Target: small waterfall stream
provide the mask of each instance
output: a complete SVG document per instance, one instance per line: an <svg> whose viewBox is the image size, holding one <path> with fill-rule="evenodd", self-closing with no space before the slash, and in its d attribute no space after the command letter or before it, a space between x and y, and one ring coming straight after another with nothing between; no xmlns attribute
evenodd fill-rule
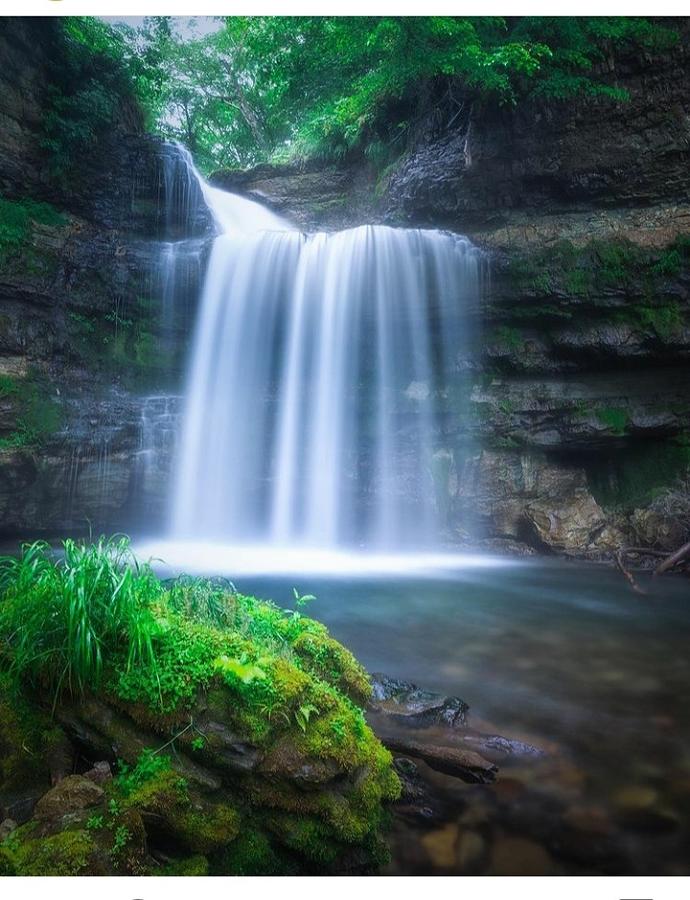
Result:
<svg viewBox="0 0 690 900"><path fill-rule="evenodd" d="M212 188L197 174L187 151L179 150L211 210L218 230L209 259L192 356L171 512L172 538L291 547L349 548L363 546L388 552L409 546L434 547L442 527L434 483L435 464L448 465L437 438L442 424L441 397L460 342L467 339L465 308L476 302L479 288L479 253L465 238L441 231L364 226L337 233L302 234L259 203Z"/></svg>

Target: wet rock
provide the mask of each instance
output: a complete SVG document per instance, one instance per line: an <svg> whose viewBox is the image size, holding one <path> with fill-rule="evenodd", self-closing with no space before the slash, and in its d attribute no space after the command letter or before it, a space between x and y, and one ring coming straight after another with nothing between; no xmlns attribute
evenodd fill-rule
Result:
<svg viewBox="0 0 690 900"><path fill-rule="evenodd" d="M51 742L46 752L46 761L50 772L51 782L54 786L66 776L72 773L74 768L74 748L64 734L59 733Z"/></svg>
<svg viewBox="0 0 690 900"><path fill-rule="evenodd" d="M458 697L449 697L420 689L415 685L406 681L389 677L380 673L374 673L372 677L372 692L371 708L377 712L397 719L413 726L445 725L452 728L460 727L466 725L466 716L469 706Z"/></svg>
<svg viewBox="0 0 690 900"><path fill-rule="evenodd" d="M529 503L525 510L526 518L534 528L538 538L545 546L564 552L577 553L590 546L597 535L601 533L607 524L607 516L589 492L583 490L568 496L559 498L555 504L553 500L535 500ZM610 543L611 550L620 545L619 541Z"/></svg>
<svg viewBox="0 0 690 900"><path fill-rule="evenodd" d="M47 786L36 785L30 786L3 795L0 799L0 820L8 819L17 821L21 825L30 819L38 802L44 794Z"/></svg>
<svg viewBox="0 0 690 900"><path fill-rule="evenodd" d="M393 763L401 784L401 796L395 807L397 813L407 817L429 820L436 818L439 804L421 774L418 765L412 760L406 757L395 757Z"/></svg>
<svg viewBox="0 0 690 900"><path fill-rule="evenodd" d="M215 756L229 768L241 772L247 772L255 769L261 760L262 754L255 746L249 743L234 731L222 723L214 721L208 721L203 724L204 733L213 749Z"/></svg>
<svg viewBox="0 0 690 900"><path fill-rule="evenodd" d="M64 778L37 802L34 814L37 820L57 820L69 813L85 809L99 804L104 799L104 790L84 776L72 775Z"/></svg>
<svg viewBox="0 0 690 900"><path fill-rule="evenodd" d="M97 784L103 784L111 780L113 776L110 764L106 761L97 761L93 767L84 773L84 777L89 779Z"/></svg>
<svg viewBox="0 0 690 900"><path fill-rule="evenodd" d="M287 779L306 788L318 789L342 775L342 768L332 759L304 756L291 741L283 741L276 745L258 767L257 772L268 777L282 778Z"/></svg>
<svg viewBox="0 0 690 900"><path fill-rule="evenodd" d="M462 734L462 742L467 746L476 750L494 761L503 757L518 759L539 759L546 755L544 750L528 743L523 741L507 738L500 735L488 735L475 732L467 732Z"/></svg>
<svg viewBox="0 0 690 900"><path fill-rule="evenodd" d="M437 771L457 777L466 782L484 784L495 780L498 768L475 752L453 747L421 742L412 738L407 738L403 735L393 737L384 735L379 738L394 752L405 754L422 760L431 768Z"/></svg>

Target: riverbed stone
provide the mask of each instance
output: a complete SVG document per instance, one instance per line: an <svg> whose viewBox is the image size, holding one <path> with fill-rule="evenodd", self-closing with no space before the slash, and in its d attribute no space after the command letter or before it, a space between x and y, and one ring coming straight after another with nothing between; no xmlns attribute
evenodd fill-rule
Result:
<svg viewBox="0 0 690 900"><path fill-rule="evenodd" d="M495 842L492 850L490 867L488 873L493 875L522 876L549 875L553 869L553 863L550 855L545 848L533 841L524 838L510 837L500 837Z"/></svg>
<svg viewBox="0 0 690 900"><path fill-rule="evenodd" d="M449 823L442 828L423 835L421 841L435 867L439 869L451 869L456 865L457 843L459 834L457 824Z"/></svg>

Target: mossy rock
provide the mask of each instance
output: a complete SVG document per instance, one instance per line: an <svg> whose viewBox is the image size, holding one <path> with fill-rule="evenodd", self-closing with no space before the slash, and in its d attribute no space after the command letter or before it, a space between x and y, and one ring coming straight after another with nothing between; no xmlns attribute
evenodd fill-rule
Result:
<svg viewBox="0 0 690 900"><path fill-rule="evenodd" d="M16 692L10 678L5 674L0 673L0 798L33 786L50 786L48 755L51 750L62 738L62 734L48 716Z"/></svg>
<svg viewBox="0 0 690 900"><path fill-rule="evenodd" d="M31 828L12 836L6 865L21 873L34 864L48 872L53 864L60 873L146 873L160 867L146 848L158 844L177 869L208 864L211 872L232 872L367 871L374 867L382 830L386 823L385 804L398 798L400 787L390 755L367 725L361 705L371 697L370 678L355 658L314 619L230 591L209 581L166 586L146 579L145 614L156 664L130 665L125 640L102 645L103 663L101 680L76 697L58 693L54 716L87 758L113 762L113 747L120 762L119 772L102 790L79 776L65 780L42 799ZM28 850L36 841L47 845L41 855ZM11 596L19 611L24 597Z"/></svg>

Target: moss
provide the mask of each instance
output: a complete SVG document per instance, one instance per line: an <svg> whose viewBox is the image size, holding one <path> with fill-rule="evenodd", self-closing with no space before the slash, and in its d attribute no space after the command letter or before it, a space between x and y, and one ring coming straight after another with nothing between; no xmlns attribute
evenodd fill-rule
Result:
<svg viewBox="0 0 690 900"><path fill-rule="evenodd" d="M643 327L651 328L661 339L668 339L682 327L683 321L679 305L675 300L654 305L649 303L635 305L633 313Z"/></svg>
<svg viewBox="0 0 690 900"><path fill-rule="evenodd" d="M16 874L22 876L71 876L81 874L88 868L90 857L95 848L93 838L88 831L81 829L63 831L49 836L23 839L32 826L24 826L11 835L14 841L5 841Z"/></svg>
<svg viewBox="0 0 690 900"><path fill-rule="evenodd" d="M154 875L179 877L186 876L196 877L209 875L209 860L204 855L196 855L191 857L179 860L169 863L159 869L152 871Z"/></svg>
<svg viewBox="0 0 690 900"><path fill-rule="evenodd" d="M686 473L690 464L690 445L685 443L682 435L677 441L647 441L627 450L619 451L613 456L602 460L588 470L588 482L593 495L598 502L605 507L617 507L628 509L647 505L678 479Z"/></svg>
<svg viewBox="0 0 690 900"><path fill-rule="evenodd" d="M263 810L292 817L301 836L291 841L291 851L301 855L300 847L320 833L334 849L308 853L310 864L338 857L343 846L370 844L384 821L383 804L398 797L400 786L390 755L371 731L358 704L371 696L369 677L353 656L329 635L325 626L301 614L205 582L176 591L175 586L162 587L152 574L143 594L132 594L132 604L143 603L147 612L146 634L151 643L151 655L128 667L128 645L120 631L101 640L105 703L120 710L109 718L109 735L126 760L107 789L107 804L89 811L88 833L96 840L105 867L131 870L146 863L136 824L153 820L190 854L207 857L214 867L222 856L230 869L244 867L242 848L234 856L228 849L262 813L258 829L263 835ZM211 794L194 782L180 751L216 768L223 767L221 736L207 725L219 720L243 743L255 746L276 767L239 774L218 793ZM125 716L161 736L159 749L141 752ZM316 772L312 791L303 788L303 773ZM132 609L129 620L140 626L142 617ZM266 867L277 865L276 858L264 853ZM306 817L314 827L305 831L299 823Z"/></svg>
<svg viewBox="0 0 690 900"><path fill-rule="evenodd" d="M67 221L55 208L46 203L34 201L30 199L10 200L0 197L0 262L5 262L23 252L26 246L30 241L34 224L39 224L57 227L64 225Z"/></svg>
<svg viewBox="0 0 690 900"><path fill-rule="evenodd" d="M332 830L320 820L305 816L299 818L283 814L275 814L268 819L268 826L272 832L277 835L282 843L305 859L319 867L327 870L333 868L342 853L344 848L335 838Z"/></svg>
<svg viewBox="0 0 690 900"><path fill-rule="evenodd" d="M629 420L629 415L626 409L611 407L606 407L595 410L595 416L605 427L611 431L613 435L621 436L625 433Z"/></svg>
<svg viewBox="0 0 690 900"><path fill-rule="evenodd" d="M496 341L502 346L506 348L510 351L520 351L524 345L524 339L521 331L515 328L503 325L498 327L495 334Z"/></svg>
<svg viewBox="0 0 690 900"><path fill-rule="evenodd" d="M598 292L615 290L627 291L650 298L660 293L668 279L680 277L690 258L688 236L682 235L661 251L641 247L627 240L594 240L577 247L568 241L559 241L532 254L513 256L508 264L507 275L518 291L543 297L563 294L578 297L590 296ZM510 318L536 317L536 308L528 306L517 306ZM546 315L551 314L547 307L541 311Z"/></svg>
<svg viewBox="0 0 690 900"><path fill-rule="evenodd" d="M324 628L324 633L306 633L300 636L293 645L295 652L307 669L356 701L366 703L371 697L371 685L367 674L351 653L339 643L328 636Z"/></svg>
<svg viewBox="0 0 690 900"><path fill-rule="evenodd" d="M298 873L297 865L289 860L285 855L278 852L265 832L254 827L244 827L237 838L225 849L214 857L212 868L213 874L230 875L285 875Z"/></svg>
<svg viewBox="0 0 690 900"><path fill-rule="evenodd" d="M241 819L236 809L226 804L216 804L201 810L194 810L190 808L183 810L173 823L176 836L191 850L200 853L209 853L225 846L233 841L239 835Z"/></svg>
<svg viewBox="0 0 690 900"><path fill-rule="evenodd" d="M134 775L128 771L125 778L119 777L115 779L112 797L119 808L156 815L166 826L185 847L195 853L206 854L225 846L239 834L241 818L237 810L226 803L214 803L204 802L189 793L187 782L171 766L166 758L143 754L144 766L140 761L132 772L143 769L151 772L148 776L132 783ZM156 771L151 768L149 761L155 759L164 763Z"/></svg>
<svg viewBox="0 0 690 900"><path fill-rule="evenodd" d="M0 790L9 791L28 785L48 782L49 771L46 759L46 752L61 736L60 730L56 728L49 718L18 694L9 676L5 673L0 673Z"/></svg>
<svg viewBox="0 0 690 900"><path fill-rule="evenodd" d="M15 420L15 430L0 439L0 450L17 449L39 445L61 428L62 422L62 408L53 396L53 388L45 377L34 372L23 378L13 378L5 375L0 388L0 396L9 399L13 404Z"/></svg>
<svg viewBox="0 0 690 900"><path fill-rule="evenodd" d="M16 874L16 869L13 856L9 850L1 845L0 846L0 877L8 876L12 876Z"/></svg>

